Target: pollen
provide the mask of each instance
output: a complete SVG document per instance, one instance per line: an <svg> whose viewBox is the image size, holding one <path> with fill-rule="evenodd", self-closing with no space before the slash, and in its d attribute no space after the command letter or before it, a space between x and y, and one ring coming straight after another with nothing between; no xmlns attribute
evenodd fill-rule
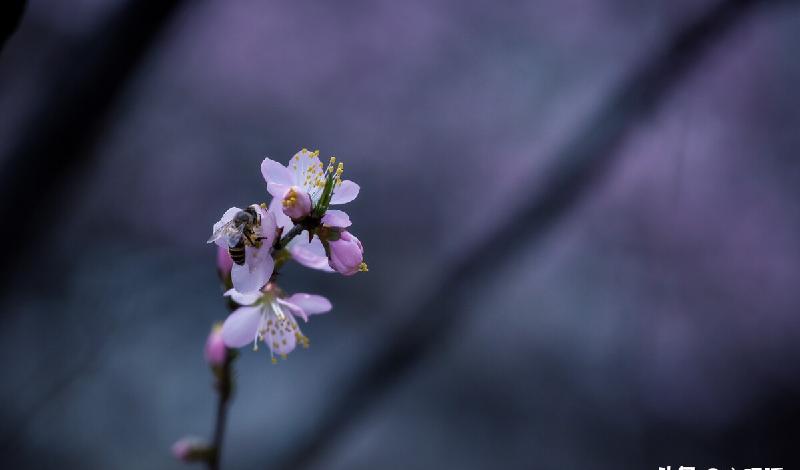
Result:
<svg viewBox="0 0 800 470"><path fill-rule="evenodd" d="M369 272L368 267L366 262L361 262L358 268L359 272Z"/></svg>
<svg viewBox="0 0 800 470"><path fill-rule="evenodd" d="M298 198L297 192L295 190L293 186L287 193L282 202L283 208L289 208L293 207L297 204Z"/></svg>
<svg viewBox="0 0 800 470"><path fill-rule="evenodd" d="M273 356L272 358L271 356L271 362L272 364L276 364L278 363L277 359Z"/></svg>
<svg viewBox="0 0 800 470"><path fill-rule="evenodd" d="M308 349L310 345L310 341L308 337L304 336L303 334L298 331L296 332L295 333L295 338L298 344L299 343L304 349Z"/></svg>

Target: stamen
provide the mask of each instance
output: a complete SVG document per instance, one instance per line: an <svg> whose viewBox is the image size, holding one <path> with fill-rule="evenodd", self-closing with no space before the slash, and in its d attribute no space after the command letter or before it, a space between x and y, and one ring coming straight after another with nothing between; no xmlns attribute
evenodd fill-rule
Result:
<svg viewBox="0 0 800 470"><path fill-rule="evenodd" d="M295 206L297 202L298 198L297 192L295 191L294 187L291 187L282 201L283 208L290 208Z"/></svg>
<svg viewBox="0 0 800 470"><path fill-rule="evenodd" d="M274 301L270 302L270 306L272 307L273 311L280 321L285 321L286 317L286 316L279 304L276 301L272 300Z"/></svg>
<svg viewBox="0 0 800 470"><path fill-rule="evenodd" d="M305 349L308 349L310 344L310 340L308 338L298 331L296 331L295 334L296 341Z"/></svg>

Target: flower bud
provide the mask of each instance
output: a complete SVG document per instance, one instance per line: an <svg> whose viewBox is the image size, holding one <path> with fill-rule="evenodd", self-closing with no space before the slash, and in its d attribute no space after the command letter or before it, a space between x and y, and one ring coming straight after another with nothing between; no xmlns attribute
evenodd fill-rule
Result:
<svg viewBox="0 0 800 470"><path fill-rule="evenodd" d="M282 200L283 213L294 220L305 218L311 211L312 207L312 202L309 194L304 190L296 186L293 186L288 189Z"/></svg>
<svg viewBox="0 0 800 470"><path fill-rule="evenodd" d="M173 444L171 449L174 457L179 460L185 462L193 462L207 459L211 451L211 447L201 438L189 436L191 437L183 437Z"/></svg>
<svg viewBox="0 0 800 470"><path fill-rule="evenodd" d="M213 367L219 367L223 366L227 358L227 350L222 338L222 328L220 324L214 324L205 344L205 358L209 365Z"/></svg>
<svg viewBox="0 0 800 470"><path fill-rule="evenodd" d="M363 266L363 248L361 242L354 236L344 229L341 233L338 240L332 240L328 242L330 249L329 264L332 269L344 275L352 275L361 270L364 270Z"/></svg>
<svg viewBox="0 0 800 470"><path fill-rule="evenodd" d="M218 246L217 249L217 267L220 278L224 281L229 279L233 264L233 261L229 253L229 250L226 248Z"/></svg>

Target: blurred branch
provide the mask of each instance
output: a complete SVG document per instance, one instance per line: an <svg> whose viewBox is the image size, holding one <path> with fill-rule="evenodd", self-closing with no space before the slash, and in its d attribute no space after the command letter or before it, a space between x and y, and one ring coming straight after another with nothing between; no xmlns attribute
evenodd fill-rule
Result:
<svg viewBox="0 0 800 470"><path fill-rule="evenodd" d="M17 29L23 16L27 2L24 0L6 0L0 4L0 52L2 52L6 42Z"/></svg>
<svg viewBox="0 0 800 470"><path fill-rule="evenodd" d="M209 470L219 470L223 446L228 411L233 388L233 363L238 356L237 351L231 350L227 350L227 356L225 362L219 369L215 370L216 381L215 385L218 395L218 399L213 438L212 443L212 450L208 464Z"/></svg>
<svg viewBox="0 0 800 470"><path fill-rule="evenodd" d="M172 0L161 2L129 2L98 30L63 51L64 63L54 69L59 73L52 78L50 87L42 91L41 106L24 134L4 161L0 179L0 220L27 220L48 202L61 200L59 194L69 176L88 163L90 154L87 150L117 96L123 89L131 72L181 2ZM5 455L16 448L28 423L36 419L40 412L95 363L108 342L100 340L90 348L90 352L76 366L51 377L48 384L30 407L19 412L21 418L3 429L0 446ZM28 246L40 241L43 231L29 230L23 238L7 230L0 233L0 242L15 249L6 251L0 274L0 280L14 272L25 253L29 253ZM59 214L59 205L47 210L50 218ZM0 283L2 289L9 284Z"/></svg>
<svg viewBox="0 0 800 470"><path fill-rule="evenodd" d="M38 108L22 134L11 146L10 154L2 157L2 171L0 175L0 220L11 221L30 220L32 215L46 209L51 218L61 213L56 201L62 201L66 183L88 164L92 155L91 145L103 129L108 113L141 59L179 4L179 0L150 2L128 1L106 22L94 32L63 48L59 55L63 63L52 64L53 75L39 94ZM35 244L39 242L46 231L30 230L22 237L10 230L0 232L0 245L15 246L15 250L7 250L0 272L0 286L7 286L5 281ZM51 219L50 224L58 223Z"/></svg>
<svg viewBox="0 0 800 470"><path fill-rule="evenodd" d="M520 201L529 201L469 252L465 252L442 277L442 282L419 306L405 325L387 336L380 349L374 352L350 380L343 381L350 385L332 396L317 425L308 435L297 438L298 445L277 467L295 469L310 464L342 435L345 428L381 399L388 390L433 350L435 346L443 344L457 329L448 326L459 314L455 292L474 284L497 268L520 247L529 248L580 203L589 191L610 168L615 159L615 151L630 130L635 128L638 121L653 111L670 92L678 81L700 60L705 49L732 28L757 2L753 0L734 0L720 3L677 33L638 70L625 80L603 105L587 120L565 147L552 158L553 166L544 180L544 185L528 197L520 197Z"/></svg>

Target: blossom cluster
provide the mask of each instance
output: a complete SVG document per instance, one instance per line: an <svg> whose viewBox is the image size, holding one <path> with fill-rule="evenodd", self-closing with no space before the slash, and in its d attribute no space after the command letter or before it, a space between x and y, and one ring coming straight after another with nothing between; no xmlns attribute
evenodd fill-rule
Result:
<svg viewBox="0 0 800 470"><path fill-rule="evenodd" d="M319 158L319 152L303 149L292 157L286 166L266 157L261 164L261 172L272 200L268 203L253 204L244 208L230 207L213 227L209 242L218 245L218 268L222 276L229 281L229 289L224 295L234 304L234 310L217 332L216 347L239 348L252 343L255 351L262 341L271 352L272 361L276 362L275 354L285 358L298 344L308 348L309 341L301 331L297 319L308 321L309 316L328 312L333 307L326 297L304 293L286 294L278 285L275 278L277 271L286 261L293 260L308 268L350 276L367 270L362 242L348 230L352 224L347 212L329 207L350 202L356 198L360 188L355 182L341 179L345 167L332 156L325 166ZM207 357L216 357L213 346L208 346Z"/></svg>

